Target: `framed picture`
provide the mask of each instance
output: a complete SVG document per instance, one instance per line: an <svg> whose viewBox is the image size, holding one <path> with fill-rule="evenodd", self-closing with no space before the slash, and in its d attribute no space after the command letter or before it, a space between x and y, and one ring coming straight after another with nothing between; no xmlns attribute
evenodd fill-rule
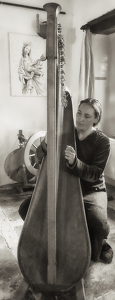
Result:
<svg viewBox="0 0 115 300"><path fill-rule="evenodd" d="M46 40L38 36L29 35L13 33L9 33L9 38L10 70L10 74L11 96L31 96L29 97L36 96L46 96L47 94L47 72L46 49Z"/></svg>

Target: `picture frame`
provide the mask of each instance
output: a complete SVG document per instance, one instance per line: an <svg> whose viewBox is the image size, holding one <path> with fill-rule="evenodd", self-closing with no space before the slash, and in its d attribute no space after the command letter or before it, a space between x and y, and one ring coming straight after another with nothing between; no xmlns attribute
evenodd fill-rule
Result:
<svg viewBox="0 0 115 300"><path fill-rule="evenodd" d="M10 70L10 90L11 96L29 97L38 96L40 97L47 96L47 72L46 49L46 40L38 36L22 34L13 33L9 33L9 48Z"/></svg>

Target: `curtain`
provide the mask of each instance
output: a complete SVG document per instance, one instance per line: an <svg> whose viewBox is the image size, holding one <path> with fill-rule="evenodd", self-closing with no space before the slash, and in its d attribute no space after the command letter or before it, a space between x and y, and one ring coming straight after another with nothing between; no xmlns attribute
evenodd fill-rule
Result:
<svg viewBox="0 0 115 300"><path fill-rule="evenodd" d="M83 36L81 52L80 64L79 83L79 101L83 100L87 98L93 98L94 96L94 66L92 48L92 34L89 29L83 32Z"/></svg>

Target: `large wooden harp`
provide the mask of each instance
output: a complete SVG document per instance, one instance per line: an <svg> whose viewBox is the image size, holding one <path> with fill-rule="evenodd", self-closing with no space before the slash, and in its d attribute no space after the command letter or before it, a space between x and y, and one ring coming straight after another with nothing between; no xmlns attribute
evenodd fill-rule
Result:
<svg viewBox="0 0 115 300"><path fill-rule="evenodd" d="M20 268L23 275L27 282L32 286L34 291L39 292L57 292L69 290L82 278L89 264L90 258L90 245L84 210L83 201L80 186L79 179L72 175L66 164L64 152L67 144L75 148L74 127L71 98L69 93L65 93L66 98L63 106L60 100L61 96L60 87L60 69L58 55L58 43L57 16L61 9L60 5L53 3L49 3L43 6L47 13L46 45L47 67L47 75L48 79L47 84L47 137L48 141L47 146L47 155L43 161L40 174L37 180L35 188L27 215L20 238L18 248L18 259Z"/></svg>

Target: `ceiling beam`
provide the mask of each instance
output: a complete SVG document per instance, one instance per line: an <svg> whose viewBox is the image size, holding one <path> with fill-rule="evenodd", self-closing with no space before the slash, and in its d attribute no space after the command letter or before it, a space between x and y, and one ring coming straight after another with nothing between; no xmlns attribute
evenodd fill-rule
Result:
<svg viewBox="0 0 115 300"><path fill-rule="evenodd" d="M6 2L0 1L1 6L2 5L6 5L18 7L24 8L37 10L44 11L44 12L46 11L42 8L38 7L30 6L19 4ZM61 11L60 14L66 14L66 12Z"/></svg>
<svg viewBox="0 0 115 300"><path fill-rule="evenodd" d="M105 34L107 35L115 32L115 9L105 14L100 17L93 20L84 25L79 29L83 30L90 29L91 32L95 34Z"/></svg>

